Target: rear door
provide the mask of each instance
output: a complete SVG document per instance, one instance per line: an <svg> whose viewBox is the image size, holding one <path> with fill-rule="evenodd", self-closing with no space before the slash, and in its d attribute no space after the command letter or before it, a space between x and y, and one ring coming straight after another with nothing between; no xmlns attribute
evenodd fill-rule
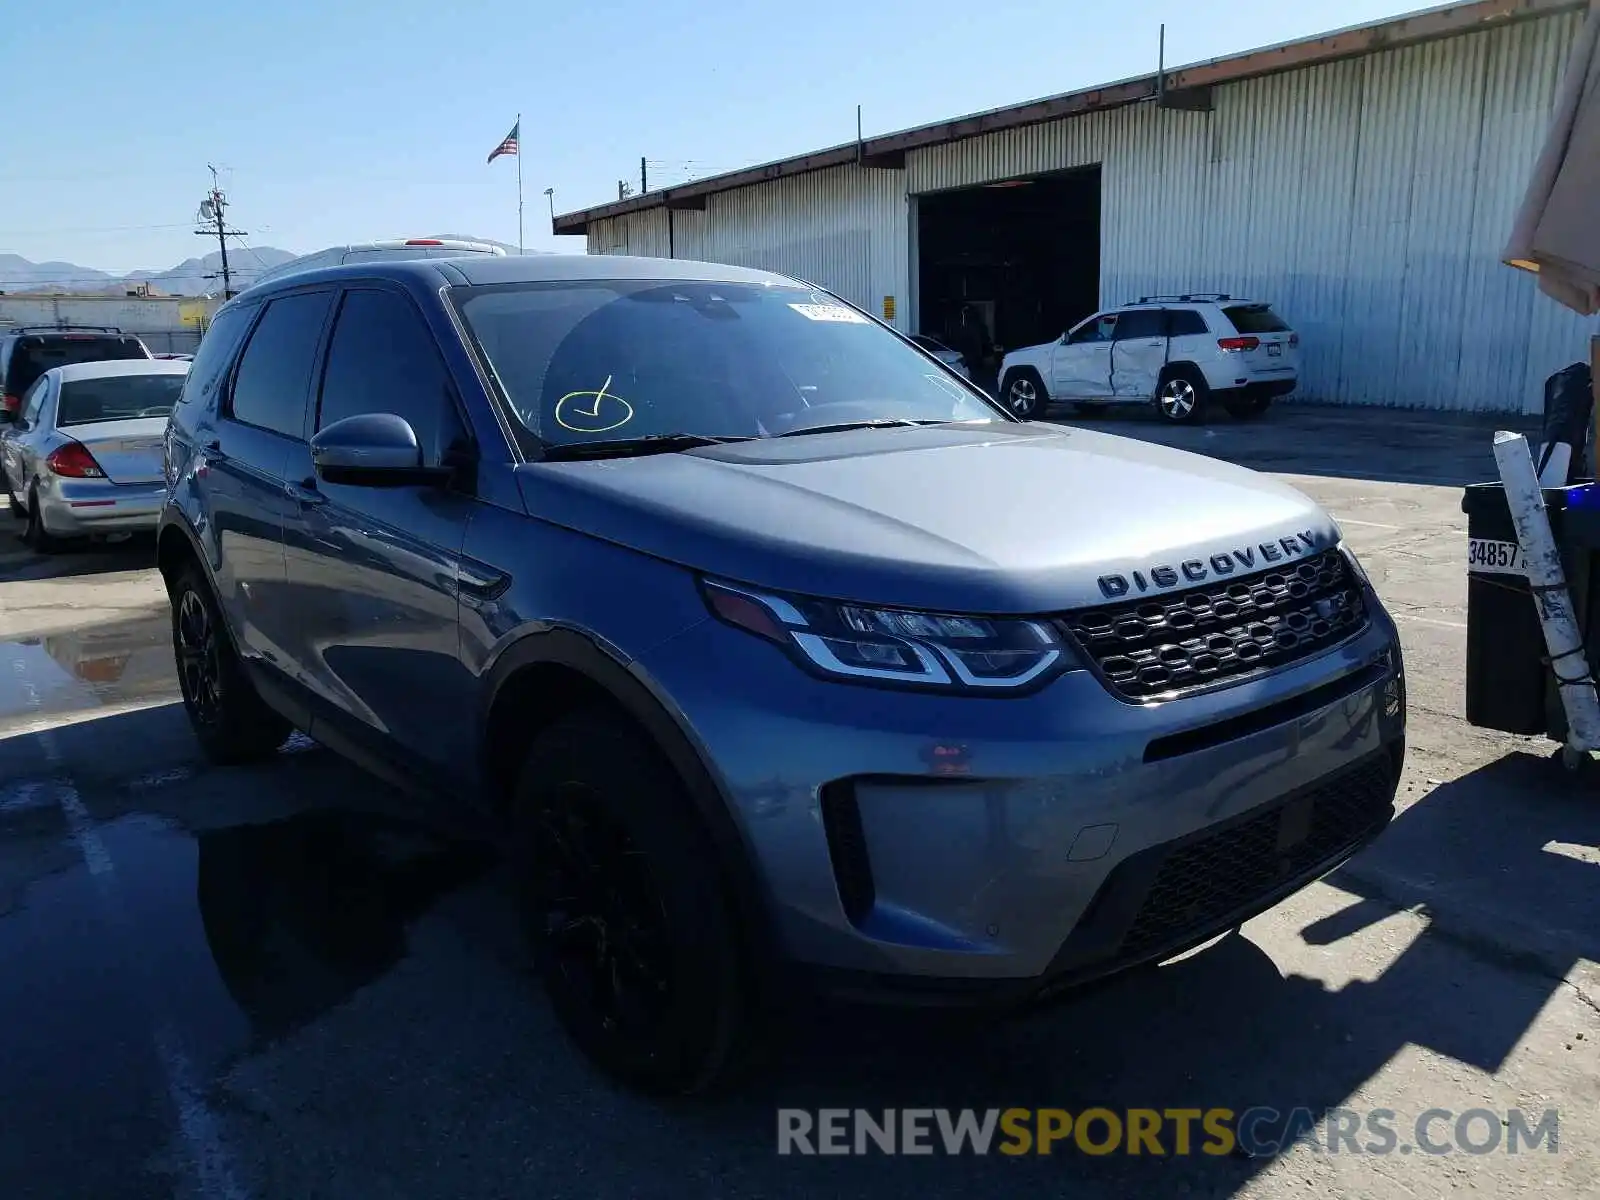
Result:
<svg viewBox="0 0 1600 1200"><path fill-rule="evenodd" d="M1153 399L1161 371L1168 359L1167 312L1160 309L1131 309L1120 314L1112 347L1112 378L1115 395L1120 399Z"/></svg>
<svg viewBox="0 0 1600 1200"><path fill-rule="evenodd" d="M318 351L332 303L333 289L314 289L278 296L263 306L232 372L214 430L198 447L205 458L206 506L219 552L215 576L220 600L242 652L293 675L293 664L283 651L298 617L285 604L284 522L290 502L284 476L292 449L303 449L307 433L309 400Z"/></svg>
<svg viewBox="0 0 1600 1200"><path fill-rule="evenodd" d="M1052 398L1076 400L1108 398L1114 394L1111 378L1112 347L1119 318L1115 312L1093 316L1069 332L1063 342L1056 345L1053 351L1050 390Z"/></svg>
<svg viewBox="0 0 1600 1200"><path fill-rule="evenodd" d="M1222 310L1237 335L1231 340L1242 348L1233 351L1252 377L1264 381L1295 376L1298 368L1298 338L1283 319L1266 303L1226 304Z"/></svg>

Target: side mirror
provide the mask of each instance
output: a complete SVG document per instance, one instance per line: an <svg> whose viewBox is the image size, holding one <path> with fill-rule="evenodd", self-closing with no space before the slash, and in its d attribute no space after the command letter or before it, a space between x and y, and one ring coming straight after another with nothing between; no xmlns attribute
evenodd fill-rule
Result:
<svg viewBox="0 0 1600 1200"><path fill-rule="evenodd" d="M345 418L319 431L310 443L313 464L318 477L327 483L374 487L392 487L443 484L453 476L452 468L424 466L422 451L414 430L405 419L391 413L371 413Z"/></svg>

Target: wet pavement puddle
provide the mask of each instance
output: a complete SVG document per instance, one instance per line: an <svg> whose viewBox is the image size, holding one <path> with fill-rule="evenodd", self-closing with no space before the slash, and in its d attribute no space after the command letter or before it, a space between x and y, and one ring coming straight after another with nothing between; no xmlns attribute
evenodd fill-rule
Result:
<svg viewBox="0 0 1600 1200"><path fill-rule="evenodd" d="M162 613L34 637L0 641L0 735L10 726L53 716L173 699L178 695L168 617Z"/></svg>

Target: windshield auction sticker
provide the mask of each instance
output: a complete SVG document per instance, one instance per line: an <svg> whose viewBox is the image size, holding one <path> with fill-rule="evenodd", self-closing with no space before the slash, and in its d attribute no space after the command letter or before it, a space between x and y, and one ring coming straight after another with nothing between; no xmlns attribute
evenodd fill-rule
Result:
<svg viewBox="0 0 1600 1200"><path fill-rule="evenodd" d="M795 303L788 306L812 321L867 324L865 317L849 308L841 305Z"/></svg>

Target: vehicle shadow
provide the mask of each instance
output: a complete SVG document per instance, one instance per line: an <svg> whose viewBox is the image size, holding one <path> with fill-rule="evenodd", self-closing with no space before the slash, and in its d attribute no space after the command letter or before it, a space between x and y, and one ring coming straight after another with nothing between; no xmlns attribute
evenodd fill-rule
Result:
<svg viewBox="0 0 1600 1200"><path fill-rule="evenodd" d="M1305 939L1313 946L1335 941L1395 907L1415 908L1429 916L1440 930L1484 952L1558 979L1567 975L1581 959L1600 964L1600 781L1592 772L1568 776L1554 759L1519 750L1435 789L1401 816L1384 836L1332 878L1333 883L1366 901L1323 928L1308 928Z"/></svg>
<svg viewBox="0 0 1600 1200"><path fill-rule="evenodd" d="M152 569L156 563L155 539L153 534L136 534L121 540L76 539L64 542L58 550L49 554L36 554L22 542L22 522L12 521L0 514L0 581L28 581Z"/></svg>
<svg viewBox="0 0 1600 1200"><path fill-rule="evenodd" d="M1507 414L1491 416L1279 403L1260 419L1240 420L1229 416L1218 405L1202 424L1178 426L1163 422L1153 410L1141 405L1114 407L1086 416L1073 415L1066 406L1054 405L1048 418L1054 423L1131 437L1215 457L1253 469L1278 473L1454 487L1499 478L1491 447L1494 431L1506 429L1525 434L1533 444L1539 440L1539 419Z"/></svg>
<svg viewBox="0 0 1600 1200"><path fill-rule="evenodd" d="M702 1195L858 1195L1017 1196L1236 1195L1271 1161L1249 1156L1092 1156L1062 1145L1053 1156L778 1157L776 1109L1200 1108L1303 1110L1314 1118L1340 1109L1411 1047L1490 1073L1499 1072L1561 985L1552 965L1600 957L1600 898L1592 864L1546 848L1600 846L1600 814L1589 795L1555 786L1550 763L1517 753L1443 787L1406 809L1382 838L1330 881L1350 902L1325 889L1298 931L1276 913L1270 935L1232 936L1155 971L1141 971L1011 1021L795 1003L766 1066L727 1095L668 1103L612 1089L572 1050L527 975L511 919L510 880L481 853L377 813L405 801L324 750L303 744L262 767L216 770L198 764L180 707L170 706L54 729L55 761L70 763L87 809L101 823L139 812L178 822L199 841L195 894L209 954L233 999L272 1042L229 1064L219 1087L254 1114L233 1132L263 1166L265 1194L301 1194L317 1176L332 1128L386 1149L375 1157L340 1158L343 1182L367 1194L591 1194L598 1171L633 1195L677 1195L688 1181ZM1414 902L1385 889L1427 887L1430 923L1377 966L1362 931ZM0 779L50 767L32 735L0 740ZM1515 962L1498 949L1542 924L1552 958ZM1410 1118L1429 1105L1472 1107L1471 1083L1459 1095L1405 1094L1391 1105ZM1469 924L1476 910L1495 923L1493 942ZM1255 1131L1270 1140L1281 1128L1270 1120Z"/></svg>

